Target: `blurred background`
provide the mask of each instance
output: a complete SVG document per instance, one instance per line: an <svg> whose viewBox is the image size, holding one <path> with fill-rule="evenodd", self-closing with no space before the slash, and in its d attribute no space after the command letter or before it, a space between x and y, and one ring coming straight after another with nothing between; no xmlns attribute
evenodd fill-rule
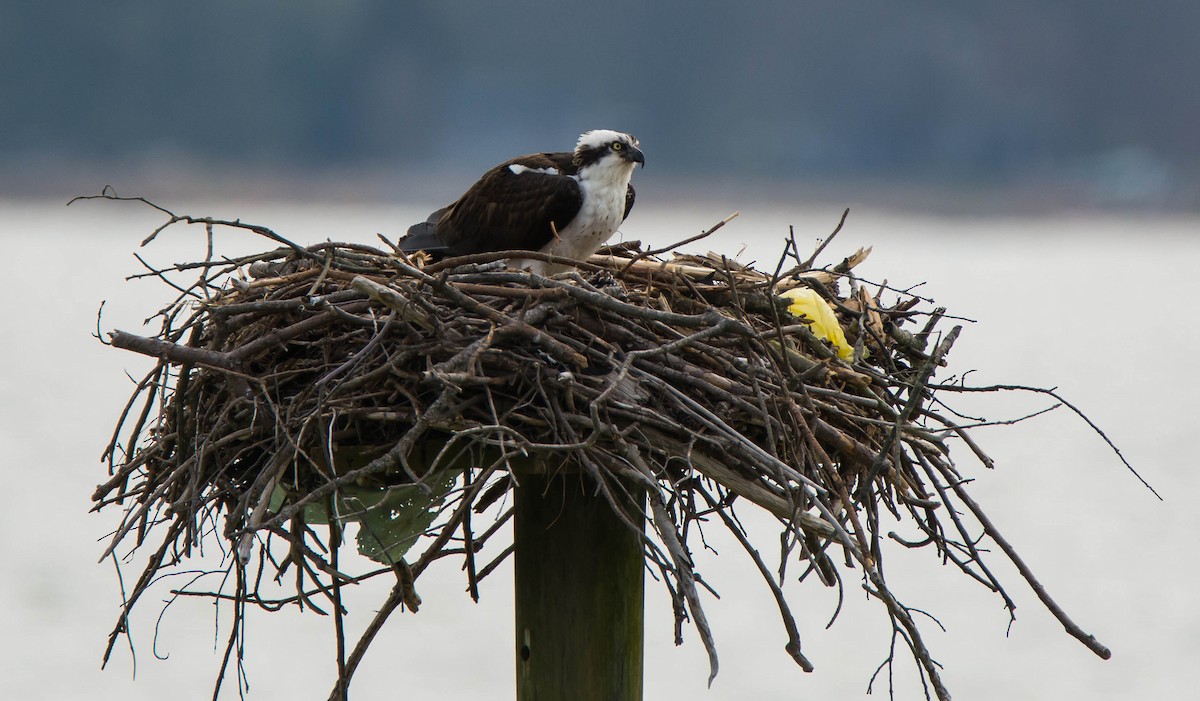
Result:
<svg viewBox="0 0 1200 701"><path fill-rule="evenodd" d="M126 281L142 269L132 251L158 264L204 258L203 228L172 227L147 249L138 245L166 217L133 203L66 201L110 187L185 214L257 222L305 245L327 238L373 244L458 196L483 170L515 154L569 148L584 129L616 128L639 136L649 164L634 175L639 203L618 236L662 246L703 231L735 210L742 215L695 247L773 266L791 229L802 248L826 238L847 206L851 216L819 265L873 244L861 276L931 297L966 324L946 370L976 382L1053 386L1087 412L1167 500L1155 500L1084 423L1064 410L976 435L998 468L984 471L961 445L955 453L977 499L1068 613L1115 652L1102 662L1067 636L997 552L991 565L1019 606L1012 628L999 600L923 551L894 550L885 566L891 585L907 602L939 617L923 629L952 693L969 699L1185 698L1195 692L1189 673L1200 654L1200 599L1195 598L1197 510L1187 505L1200 486L1193 441L1200 422L1200 378L1188 366L1200 349L1193 290L1200 259L1200 4L1178 0L1141 2L679 2L539 3L213 0L203 3L0 0L0 289L5 340L0 350L0 473L10 493L0 514L0 697L18 699L210 698L230 611L195 599L166 604L177 579L162 581L129 622L133 640L102 673L98 662L117 615L122 585L110 562L95 564L118 513L89 514L91 490L106 477L98 458L124 401L151 361L102 346L92 335L118 328L134 332L175 294L157 280ZM882 609L848 590L837 623L826 629L839 600L813 582L786 584L815 673L804 675L786 656L774 602L736 545L713 535L711 553L695 546L705 580L723 595L707 604L723 666L711 689L703 649L689 630L675 648L667 595L651 581L647 598L647 699L862 698L892 639ZM354 678L355 698L508 698L513 688L511 567L485 580L479 605L469 603L459 563L446 560L420 579L421 613L395 615ZM332 621L291 610L250 614L246 637L249 698L325 698L334 677ZM955 397L955 409L991 420L1010 419L1047 406L1033 397ZM387 590L379 582L351 595L350 635L363 628ZM217 229L217 253L242 254L274 245L241 232ZM895 669L896 699L924 697L911 667ZM742 513L765 554L777 543L769 524ZM145 557L122 552L127 586ZM222 698L239 698L229 677Z"/></svg>
<svg viewBox="0 0 1200 701"><path fill-rule="evenodd" d="M1200 207L1200 93L1189 81L1200 66L1200 5L1186 0L1150 0L1142 3L1046 2L771 2L753 3L610 0L606 3L363 1L349 3L222 0L181 6L140 0L36 2L4 0L0 16L0 183L7 192L39 193L82 172L113 184L173 186L293 196L306 188L332 196L390 200L427 193L412 189L434 174L472 174L516 153L565 149L587 128L612 128L637 134L650 157L643 177L649 193L691 192L697 181L774 195L791 182L800 195L826 197L864 190L894 203L927 207L967 190L1003 192L999 207L1020 193L1046 207L1054 203Z"/></svg>

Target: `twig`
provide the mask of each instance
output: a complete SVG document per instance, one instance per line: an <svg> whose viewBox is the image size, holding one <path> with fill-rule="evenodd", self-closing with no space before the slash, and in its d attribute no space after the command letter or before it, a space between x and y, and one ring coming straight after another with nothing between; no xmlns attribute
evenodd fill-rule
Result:
<svg viewBox="0 0 1200 701"><path fill-rule="evenodd" d="M617 276L622 277L638 262L646 258L660 255L709 236L740 215L740 211L736 211L731 214L702 233L687 238L659 249L641 251L632 258L618 271Z"/></svg>

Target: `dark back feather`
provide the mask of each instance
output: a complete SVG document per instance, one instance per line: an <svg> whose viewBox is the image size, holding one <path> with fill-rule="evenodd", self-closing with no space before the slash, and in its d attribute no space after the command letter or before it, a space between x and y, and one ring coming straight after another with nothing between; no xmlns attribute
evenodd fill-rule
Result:
<svg viewBox="0 0 1200 701"><path fill-rule="evenodd" d="M431 214L426 221L413 225L398 245L405 251L422 250L452 256L499 250L538 250L547 244L570 223L582 205L582 191L574 178L579 166L572 152L547 152L517 157L492 168L454 203ZM631 185L627 190L624 217L628 216L636 197ZM512 165L528 169L517 174L511 170Z"/></svg>

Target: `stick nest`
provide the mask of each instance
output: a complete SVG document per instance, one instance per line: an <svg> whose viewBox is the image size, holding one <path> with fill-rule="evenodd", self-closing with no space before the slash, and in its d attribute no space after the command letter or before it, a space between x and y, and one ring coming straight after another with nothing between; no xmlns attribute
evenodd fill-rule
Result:
<svg viewBox="0 0 1200 701"><path fill-rule="evenodd" d="M949 697L909 610L891 593L881 573L884 541L929 548L1014 606L981 557L980 538L989 536L1035 586L1036 582L969 495L946 441L957 438L987 466L991 462L935 396L963 386L932 381L961 327L942 332L943 310L912 294L859 283L853 272L866 250L819 269L789 241L772 274L715 255L669 255L633 244L603 251L574 272L550 278L505 268L510 252L433 261L357 244L296 245L260 226L175 215L167 221L205 226L210 244L205 260L147 271L179 292L176 300L158 313L162 328L155 337L112 332L112 345L158 358L128 402L105 454L112 477L93 494L97 507L121 503L125 514L107 550L158 543L126 601L105 657L125 628L128 613L155 578L188 557L207 535L229 544L219 570L236 584L235 592L176 590L237 601L225 660L242 658L237 624L246 603L273 609L289 602L342 616L341 588L374 576L395 576L395 586L356 646L338 645L341 693L384 620L398 607L419 608L418 577L435 558L463 557L469 592L513 549L500 542L490 562L475 562L512 513L507 493L524 471L580 470L634 528L648 523L647 565L661 573L678 619L695 625L716 674L716 646L705 619L691 554L700 521L721 523L742 543L779 605L788 654L811 671L780 584L785 571L772 572L758 552L782 546L781 562L799 562L800 576L841 588L847 574L880 602L917 661L927 693ZM835 310L856 358L847 363L779 298L782 290L811 287ZM211 248L214 227L235 227L266 237L280 246L248 258L218 259ZM760 509L778 520L784 537L763 548L752 544L733 511L735 507ZM338 559L344 525L358 523L358 549L382 565L368 571L346 573ZM295 595L271 599L259 587L291 570L295 576ZM623 493L630 484L649 488L645 513L631 513ZM1081 641L1104 657L1108 651L1064 617L1048 596L1042 599ZM886 534L888 519L902 521L915 535L910 542Z"/></svg>

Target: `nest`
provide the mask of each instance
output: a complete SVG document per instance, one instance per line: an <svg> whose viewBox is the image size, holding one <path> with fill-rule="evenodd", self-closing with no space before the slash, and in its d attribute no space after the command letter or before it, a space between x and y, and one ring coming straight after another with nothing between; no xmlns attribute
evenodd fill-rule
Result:
<svg viewBox="0 0 1200 701"><path fill-rule="evenodd" d="M698 518L724 525L744 547L778 602L787 651L805 670L811 670L780 583L738 522L734 509L758 509L779 520L785 561L800 562L801 577L840 587L847 575L881 603L918 663L928 693L949 697L910 610L893 595L881 573L884 542L928 548L1015 607L984 561L981 538L995 541L1071 633L1104 658L1108 651L1063 615L972 498L947 444L956 439L986 467L992 463L937 395L969 389L957 382L934 382L961 327L943 332L944 310L909 292L862 284L852 272L868 250L820 268L789 239L773 272L763 272L715 254L681 255L632 244L605 250L571 273L549 278L504 267L511 251L435 261L356 243L293 244L262 226L173 215L167 220L206 226L210 244L207 258L145 273L169 281L180 295L161 312L158 336L111 333L112 345L159 358L128 401L106 453L112 477L95 491L96 508L119 503L126 510L106 555L123 543L157 542L110 638L109 654L129 612L157 576L187 556L217 526L230 546L222 567L236 574L236 600L273 609L288 602L341 613L340 586L375 576L395 576L395 585L367 631L339 666L343 689L383 621L397 608L417 609L420 574L439 556L462 557L471 594L512 547L490 562L474 562L512 513L504 498L522 471L579 470L637 528L648 523L647 564L662 574L679 621L694 624L716 670L715 642L705 620L690 552ZM794 287L811 288L835 311L854 353L849 363L779 296ZM268 238L279 247L246 258L216 258L210 245L213 226L237 227ZM358 548L381 566L349 575L337 559L344 526L359 523ZM291 567L296 575L295 596L273 600L258 591L260 580L278 578ZM630 513L623 493L631 483L649 489L645 514ZM888 518L902 521L915 535L910 542L883 531ZM329 525L326 539L312 525Z"/></svg>

